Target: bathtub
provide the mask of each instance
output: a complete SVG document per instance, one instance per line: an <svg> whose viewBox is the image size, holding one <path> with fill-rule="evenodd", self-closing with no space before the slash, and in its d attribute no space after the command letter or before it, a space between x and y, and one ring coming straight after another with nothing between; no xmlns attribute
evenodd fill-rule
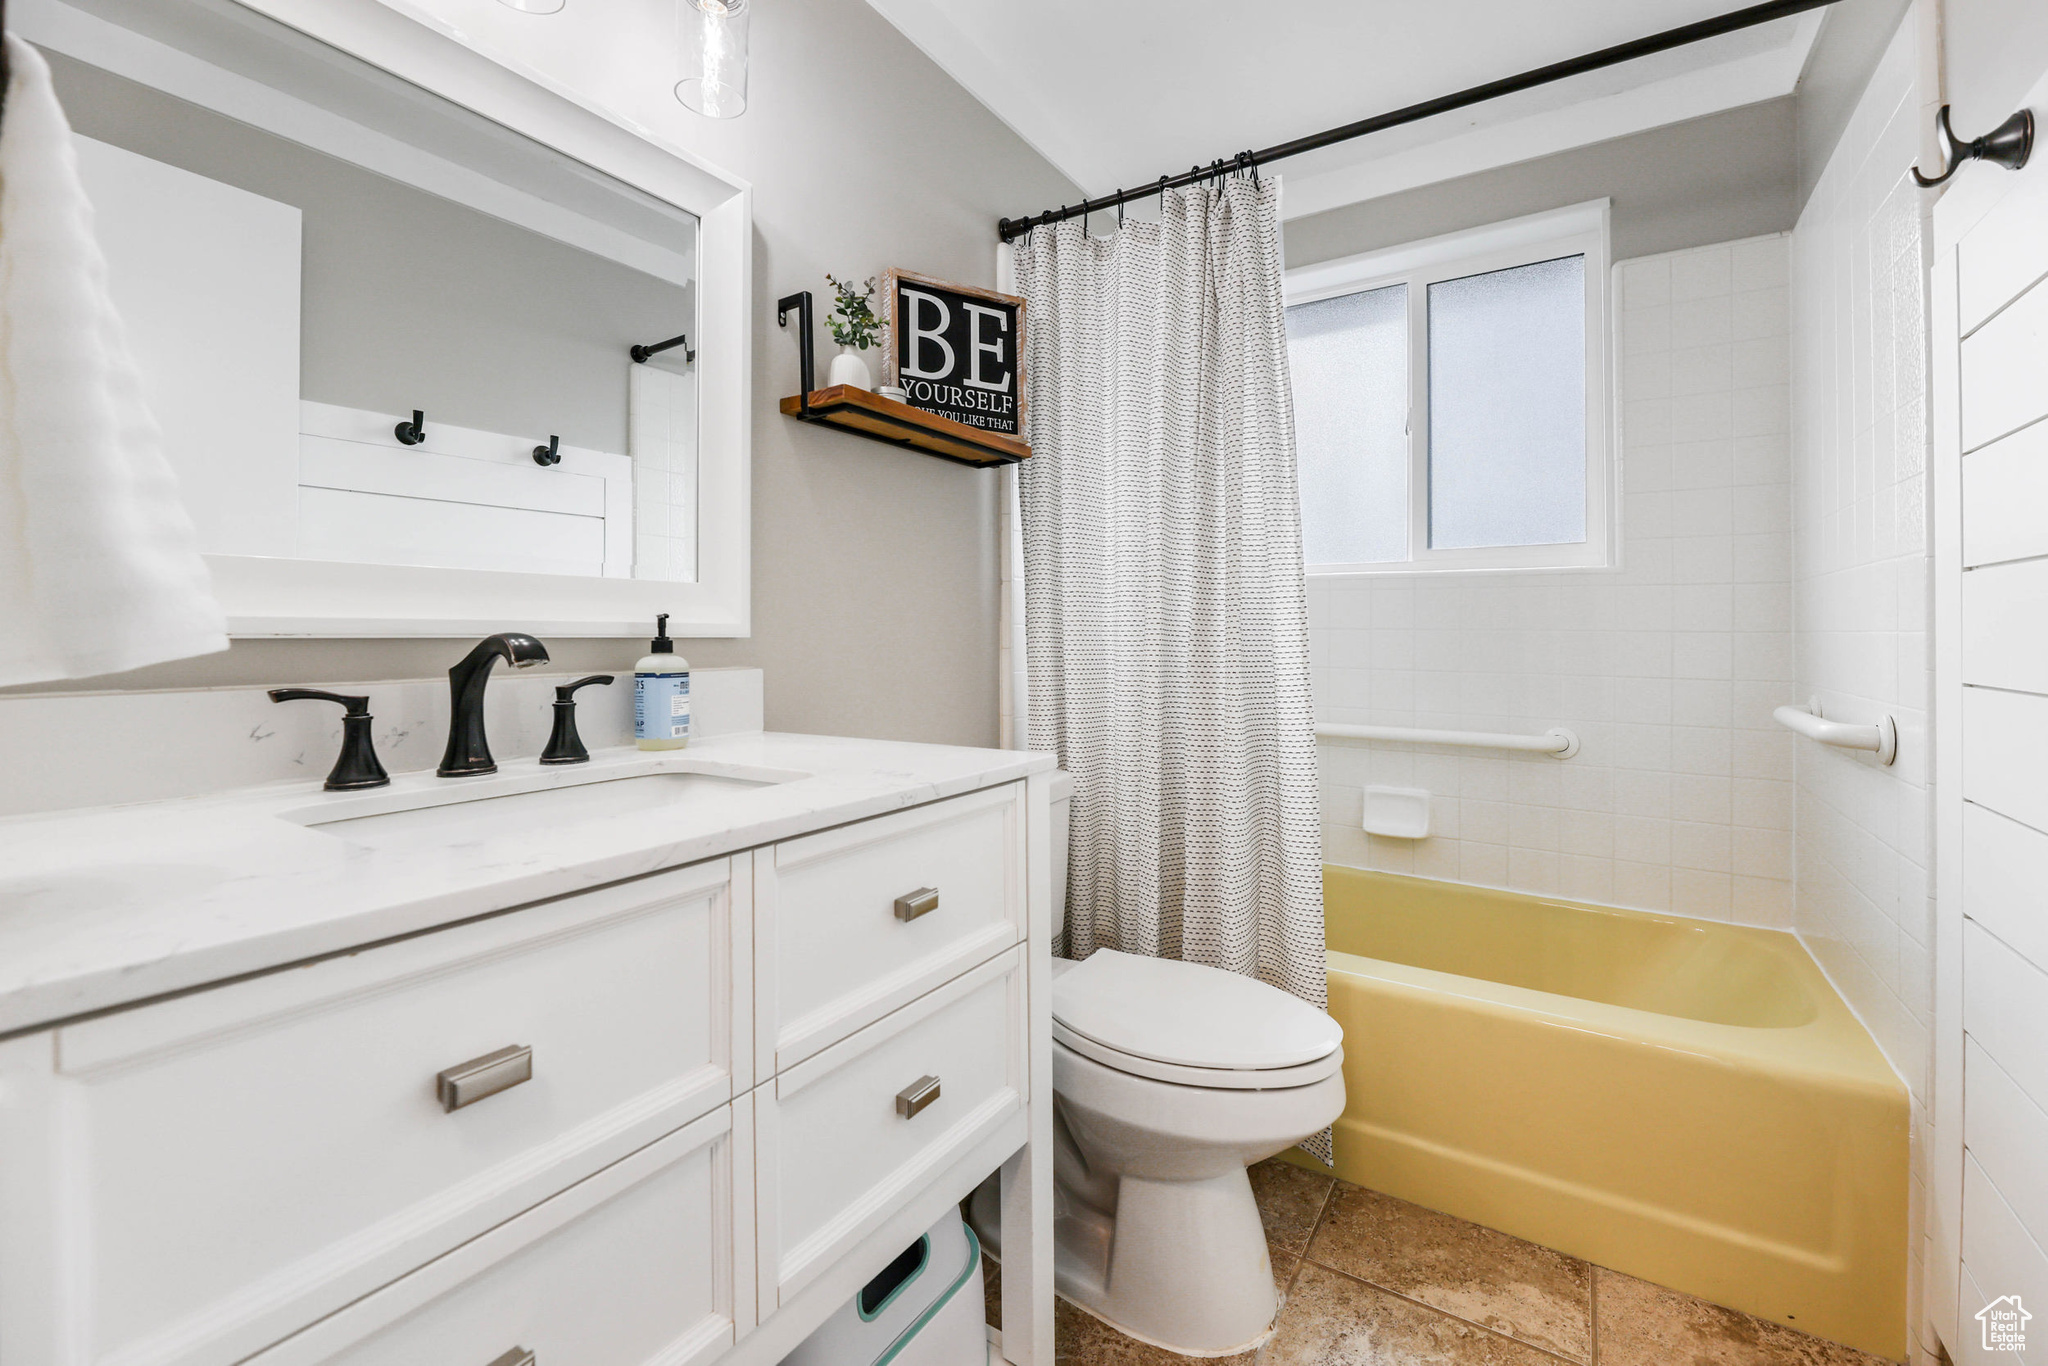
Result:
<svg viewBox="0 0 2048 1366"><path fill-rule="evenodd" d="M1325 873L1330 1011L1344 1029L1348 1107L1336 1126L1337 1174L1343 1179L1517 1235L1608 1267L1897 1360L1906 1350L1908 1096L1875 1045L1792 935L1331 866Z"/></svg>

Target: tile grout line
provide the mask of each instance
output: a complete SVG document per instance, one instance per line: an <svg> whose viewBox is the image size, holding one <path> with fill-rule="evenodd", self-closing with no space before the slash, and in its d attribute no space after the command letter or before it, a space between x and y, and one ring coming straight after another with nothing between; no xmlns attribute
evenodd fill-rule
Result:
<svg viewBox="0 0 2048 1366"><path fill-rule="evenodd" d="M1309 1264L1308 1251L1328 1212L1334 1195L1337 1178L1330 1176L1323 1178L1328 1182L1299 1252L1293 1253L1295 1263L1282 1293L1270 1336L1255 1351L1254 1366L1264 1361L1268 1350L1276 1339L1281 1318L1285 1316L1294 1298L1302 1267Z"/></svg>
<svg viewBox="0 0 2048 1366"><path fill-rule="evenodd" d="M1301 1263L1311 1263L1324 1270L1378 1290L1447 1318L1464 1323L1561 1361L1577 1362L1577 1358L1539 1346L1531 1342L1427 1303L1404 1292L1326 1263L1316 1262L1308 1255L1308 1247L1312 1247L1313 1237L1329 1219L1329 1212L1335 1205L1334 1183L1309 1241L1300 1258ZM1581 1366L1597 1366L1597 1329L1595 1321L1596 1304L1593 1287L1600 1267L1584 1258L1569 1258L1586 1266L1588 1273L1588 1354ZM1515 1237L1484 1225L1473 1224L1477 1228L1511 1238ZM1542 1245L1514 1239L1530 1247L1557 1252ZM1370 1190L1364 1186L1355 1189ZM1295 1277L1299 1277L1299 1265Z"/></svg>
<svg viewBox="0 0 2048 1366"><path fill-rule="evenodd" d="M1336 1198L1336 1188L1340 1181L1333 1174L1324 1178L1327 1182L1316 1212L1297 1258L1296 1270L1290 1284L1299 1279L1300 1266L1309 1262L1309 1252L1316 1236L1328 1219Z"/></svg>
<svg viewBox="0 0 2048 1366"><path fill-rule="evenodd" d="M1328 1217L1335 1200L1335 1188L1339 1181L1335 1176L1325 1178L1329 1183L1320 1202L1299 1256L1299 1261L1307 1261L1316 1235L1320 1231Z"/></svg>
<svg viewBox="0 0 2048 1366"><path fill-rule="evenodd" d="M1299 1252L1293 1253L1295 1265L1288 1279L1275 1320L1276 1330L1280 1315L1284 1315L1287 1305L1292 1299L1302 1266L1308 1263L1308 1252L1316 1233L1320 1228L1330 1205L1337 1179L1333 1176L1324 1178L1329 1183L1326 1187ZM1265 1351L1265 1344L1257 1350L1261 1359Z"/></svg>
<svg viewBox="0 0 2048 1366"><path fill-rule="evenodd" d="M1574 1358L1538 1345L1486 1325L1449 1312L1391 1288L1321 1263L1314 1263L1319 1269L1415 1306L1434 1316L1477 1329L1489 1335L1568 1366L1590 1366Z"/></svg>
<svg viewBox="0 0 2048 1366"><path fill-rule="evenodd" d="M1599 1366L1600 1356L1598 1308L1598 1291L1601 1269L1598 1265L1588 1262L1588 1298L1589 1366Z"/></svg>

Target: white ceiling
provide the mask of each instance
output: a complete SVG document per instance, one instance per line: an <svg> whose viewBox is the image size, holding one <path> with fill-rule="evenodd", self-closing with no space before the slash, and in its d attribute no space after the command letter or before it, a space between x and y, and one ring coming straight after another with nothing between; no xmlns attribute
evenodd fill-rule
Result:
<svg viewBox="0 0 2048 1366"><path fill-rule="evenodd" d="M1315 0L1036 0L868 0L871 5L1093 197L1241 151L1266 146L1744 7L1753 0ZM1804 67L1825 11L1813 12L1472 107L1283 162L1285 212L1293 217L1789 94ZM1018 204L1019 214L1048 206Z"/></svg>

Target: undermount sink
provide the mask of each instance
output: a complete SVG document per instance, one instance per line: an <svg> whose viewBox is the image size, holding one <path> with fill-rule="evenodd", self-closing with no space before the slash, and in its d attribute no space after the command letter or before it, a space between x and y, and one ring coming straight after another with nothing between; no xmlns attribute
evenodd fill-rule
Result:
<svg viewBox="0 0 2048 1366"><path fill-rule="evenodd" d="M509 840L566 826L631 817L654 811L675 814L728 808L740 794L794 780L798 773L753 778L706 771L668 771L600 776L509 792L500 784L470 793L423 792L419 803L390 808L395 793L361 803L383 808L349 815L360 807L319 807L288 813L285 818L356 845L373 848L419 847Z"/></svg>

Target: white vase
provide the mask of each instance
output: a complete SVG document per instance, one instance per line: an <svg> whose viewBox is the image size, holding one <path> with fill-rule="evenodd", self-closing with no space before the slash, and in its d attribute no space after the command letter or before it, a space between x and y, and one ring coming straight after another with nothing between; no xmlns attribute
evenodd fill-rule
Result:
<svg viewBox="0 0 2048 1366"><path fill-rule="evenodd" d="M842 346L838 354L831 359L827 379L827 387L842 385L865 390L872 389L872 376L861 351L849 346Z"/></svg>

